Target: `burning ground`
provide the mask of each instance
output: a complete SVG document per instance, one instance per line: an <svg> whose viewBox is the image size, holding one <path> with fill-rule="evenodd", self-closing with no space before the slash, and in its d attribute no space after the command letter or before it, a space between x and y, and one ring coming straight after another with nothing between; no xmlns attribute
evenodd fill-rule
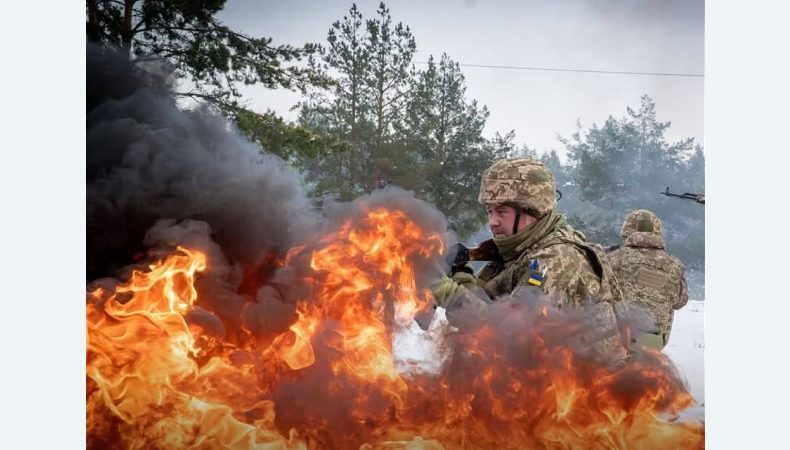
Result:
<svg viewBox="0 0 790 450"><path fill-rule="evenodd" d="M366 448L703 448L704 424L677 418L694 401L669 360L658 352L637 353L624 365L610 365L586 358L573 337L591 327L582 311L558 311L537 297L503 298L456 329L435 324L427 332L418 328L412 318L430 306L429 282L442 271L438 262L448 240L445 220L434 208L397 189L382 190L347 205L329 205L323 219L313 213L296 174L276 158L261 156L253 146L232 132L223 120L204 111L182 112L162 93L131 78L126 89L103 78L126 73L121 62L89 56L89 79L95 80L88 118L88 284L86 300L87 344L87 431L89 448ZM437 357L429 364L393 357L393 343L415 335Z"/></svg>

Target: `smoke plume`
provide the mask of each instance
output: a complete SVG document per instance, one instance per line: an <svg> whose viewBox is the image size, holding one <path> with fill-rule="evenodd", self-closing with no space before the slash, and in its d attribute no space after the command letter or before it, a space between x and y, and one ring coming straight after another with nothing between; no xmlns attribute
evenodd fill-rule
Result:
<svg viewBox="0 0 790 450"><path fill-rule="evenodd" d="M141 251L144 233L159 219L197 219L208 223L214 239L232 262L255 262L268 251L283 251L294 243L305 240L316 219L297 173L277 157L261 153L257 147L242 136L224 118L205 109L189 111L178 108L173 98L167 94L164 81L157 83L151 76L131 67L128 61L116 54L88 47L87 182L87 278L111 275Z"/></svg>
<svg viewBox="0 0 790 450"><path fill-rule="evenodd" d="M387 188L347 204L325 202L325 219L313 211L298 173L276 156L263 153L236 130L226 119L208 109L185 110L178 107L170 92L172 80L166 72L143 71L133 66L125 55L89 45L87 51L87 276L89 280L110 276L124 278L138 267L129 263L149 261L180 245L201 250L208 256L209 267L199 280L197 287L201 294L198 305L211 314L191 313L190 320L203 326L211 334L227 337L226 331L244 328L265 341L283 332L295 320L294 304L310 296L299 281L309 273L309 248L289 265L276 264L290 248L313 243L314 237L337 229L346 220L358 220L368 211L380 206L402 210L425 229L446 232L446 218L435 208L398 188ZM438 274L432 261L424 261L418 271L418 285L425 286Z"/></svg>

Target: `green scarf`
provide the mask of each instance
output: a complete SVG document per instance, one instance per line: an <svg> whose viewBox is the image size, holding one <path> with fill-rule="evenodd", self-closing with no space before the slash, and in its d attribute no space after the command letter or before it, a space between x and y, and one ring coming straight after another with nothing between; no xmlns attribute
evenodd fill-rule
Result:
<svg viewBox="0 0 790 450"><path fill-rule="evenodd" d="M493 238L494 242L503 258L506 262L515 259L525 250L533 245L548 234L566 223L565 218L555 211L551 211L536 222L513 235L503 238Z"/></svg>

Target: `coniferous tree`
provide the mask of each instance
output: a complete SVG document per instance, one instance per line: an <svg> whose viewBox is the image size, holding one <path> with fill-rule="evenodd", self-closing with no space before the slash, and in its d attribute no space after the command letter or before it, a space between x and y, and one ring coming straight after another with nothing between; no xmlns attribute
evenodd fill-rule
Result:
<svg viewBox="0 0 790 450"><path fill-rule="evenodd" d="M424 197L435 204L448 216L452 225L460 235L468 235L484 222L483 210L476 201L480 174L497 158L503 157L513 150L512 140L514 136L512 132L489 141L481 135L489 114L487 108L478 106L475 100L467 102L465 80L458 64L444 54L437 65L433 57L429 58L427 69L416 74L406 115L400 126L400 132L408 142L408 146L415 149L419 163L419 172L425 183L423 190Z"/></svg>
<svg viewBox="0 0 790 450"><path fill-rule="evenodd" d="M373 123L371 119L372 106L369 101L372 97L367 79L370 73L370 53L368 27L356 4L352 4L348 14L332 24L328 33L326 52L323 56L323 64L335 78L331 93L321 89L313 90L298 106L300 110L300 123L312 129L319 129L332 134L348 143L347 151L318 160L306 161L307 177L314 185L314 192L319 195L329 194L338 196L341 200L348 200L366 191L370 173L369 166L373 133Z"/></svg>
<svg viewBox="0 0 790 450"><path fill-rule="evenodd" d="M315 44L306 44L301 47L274 43L269 37L254 37L231 29L216 19L216 14L224 8L225 0L180 0L176 1L154 0L87 0L86 33L88 40L124 51L136 66L151 61L165 61L171 66L176 76L193 84L193 90L177 94L209 101L224 109L233 109L239 106L238 84L258 84L271 88L281 87L303 89L314 83L324 84L328 81L323 74L308 67L301 67L292 63L311 56L319 49Z"/></svg>
<svg viewBox="0 0 790 450"><path fill-rule="evenodd" d="M704 210L701 205L660 195L667 186L681 192L704 191L704 155L700 146L694 146L693 137L673 143L667 142L665 134L671 123L657 121L655 104L651 98L643 96L638 110L627 108L626 115L619 120L610 116L601 128L594 124L585 132L580 125L571 138L560 140L565 144L569 163L566 171L570 175L571 187L563 191L565 209L574 224L586 232L593 240L610 245L619 242L619 229L626 214L635 209L649 209L656 213L664 222L664 234L671 251L689 266L700 267L704 266Z"/></svg>
<svg viewBox="0 0 790 450"><path fill-rule="evenodd" d="M86 5L86 34L88 42L126 54L139 76L145 76L170 90L174 98L190 98L200 103L209 103L236 122L240 130L262 146L263 150L288 158L341 151L344 147L336 138L293 125L270 111L259 113L246 109L241 98L240 86L255 84L270 88L298 89L304 92L308 86L328 86L331 81L316 64L298 65L299 61L310 61L321 50L320 46L308 43L301 47L273 43L272 38L251 36L234 30L221 23L216 16L224 7L225 0L166 1L162 0L87 0ZM161 75L151 76L150 72L173 74L180 83L161 83Z"/></svg>
<svg viewBox="0 0 790 450"><path fill-rule="evenodd" d="M385 172L397 172L397 168L392 163L392 153L398 151L399 146L394 145L393 132L393 124L401 120L407 100L406 96L410 79L410 69L416 46L415 40L409 28L401 23L393 25L389 10L382 1L377 10L377 17L367 21L367 46L369 57L369 71L365 76L366 92L370 97L367 102L372 108L371 120L373 125L373 137L367 164L372 170L372 175L366 188L368 192L385 182Z"/></svg>
<svg viewBox="0 0 790 450"><path fill-rule="evenodd" d="M310 129L333 135L347 144L345 151L306 161L302 166L316 196L330 196L346 200L388 184L396 184L437 205L448 217L453 227L462 235L467 235L485 223L484 211L476 201L480 175L494 160L514 152L513 131L489 140L482 135L489 114L486 107L466 98L465 80L458 64L445 55L437 62L431 57L425 70L417 70L412 63L416 42L408 27L400 23L394 24L388 8L381 2L373 19L365 20L356 5L330 28L322 69L336 78L332 90L314 89L299 105L300 123Z"/></svg>

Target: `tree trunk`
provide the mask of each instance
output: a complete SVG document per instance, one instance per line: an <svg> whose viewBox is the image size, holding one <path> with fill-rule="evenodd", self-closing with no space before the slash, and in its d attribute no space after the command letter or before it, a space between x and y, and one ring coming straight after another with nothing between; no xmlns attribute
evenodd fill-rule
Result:
<svg viewBox="0 0 790 450"><path fill-rule="evenodd" d="M88 18L86 34L89 41L100 42L102 37L101 26L99 22L99 16L97 0L87 0Z"/></svg>
<svg viewBox="0 0 790 450"><path fill-rule="evenodd" d="M132 30L133 22L133 7L137 0L124 0L124 6L123 25L121 31L121 45L125 52L131 57L132 43L133 36L134 34Z"/></svg>

